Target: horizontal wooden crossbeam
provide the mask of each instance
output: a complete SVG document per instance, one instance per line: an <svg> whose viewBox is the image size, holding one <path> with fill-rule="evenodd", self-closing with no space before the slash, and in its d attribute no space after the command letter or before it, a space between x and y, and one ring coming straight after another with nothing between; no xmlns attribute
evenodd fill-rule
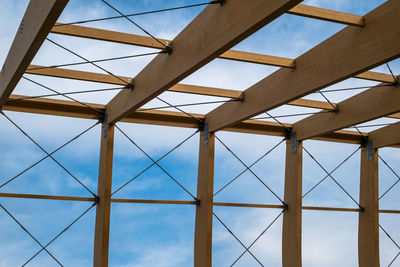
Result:
<svg viewBox="0 0 400 267"><path fill-rule="evenodd" d="M55 26L52 31L54 33L72 36L119 43L159 49L163 48L160 44L150 37L107 30L81 26L71 25L67 25L63 26ZM295 60L293 59L262 54L233 50L229 50L218 56L219 58L224 59L258 64L288 68L295 68ZM357 75L353 78L356 78L373 81L393 83L393 77L388 74L368 71ZM163 42L168 43L172 42L170 40L160 39ZM114 78L115 82L122 83Z"/></svg>
<svg viewBox="0 0 400 267"><path fill-rule="evenodd" d="M92 109L72 101L38 98L33 99L29 99L9 101L4 107L4 110L39 114L71 117L87 119L100 119L100 114ZM149 124L178 127L191 128L198 128L198 121L191 117L179 112L165 111L149 111L138 111L134 112L122 120L123 122ZM280 124L273 122L249 120L223 130L227 131L276 136L285 136L285 128ZM358 132L341 130L314 138L318 140L358 144L362 141ZM105 110L105 105L88 103L86 104L101 110ZM9 99L16 99L25 97L20 95L12 95ZM195 118L204 119L204 115L198 114L192 114ZM291 124L285 124L286 127L291 127Z"/></svg>
<svg viewBox="0 0 400 267"><path fill-rule="evenodd" d="M0 193L0 197L11 198L20 198L33 199L52 200L72 201L81 201L94 202L96 198L90 197L84 197L64 196L44 195L31 194L27 194L9 193Z"/></svg>
<svg viewBox="0 0 400 267"><path fill-rule="evenodd" d="M26 72L27 74L40 75L44 76L62 78L101 83L120 85L125 85L122 81L110 75L106 74L97 73L82 71L59 68L45 68L42 66L34 65L30 65ZM241 99L243 96L241 91L237 90L226 89L202 86L183 84L177 84L168 89L168 91L173 92L186 93L228 98L237 99ZM333 110L333 107L329 103L321 101L306 99L297 99L287 103L288 105L329 110ZM388 116L394 118L400 118L400 113L390 115ZM131 78L122 76L117 76L123 80L127 81Z"/></svg>

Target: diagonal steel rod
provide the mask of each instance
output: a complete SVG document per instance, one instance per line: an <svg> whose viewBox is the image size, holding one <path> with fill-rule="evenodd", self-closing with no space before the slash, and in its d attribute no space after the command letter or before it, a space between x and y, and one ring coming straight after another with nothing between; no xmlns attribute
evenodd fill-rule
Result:
<svg viewBox="0 0 400 267"><path fill-rule="evenodd" d="M250 165L247 167L240 173L232 179L226 184L217 191L214 193L214 197L222 191L237 179L248 170L251 168L266 156L274 150L284 141L285 141L285 138L278 143L265 153Z"/></svg>
<svg viewBox="0 0 400 267"><path fill-rule="evenodd" d="M160 161L171 153L187 141L199 132L199 130L196 130L196 131L173 148L157 160L151 164L138 174L129 180L113 192L111 195L113 195L115 194L130 183L131 182L137 178L149 169L155 165Z"/></svg>
<svg viewBox="0 0 400 267"><path fill-rule="evenodd" d="M283 204L285 204L283 200L261 179L237 156L222 140L215 135L215 138L231 153L239 162L255 176L270 192Z"/></svg>
<svg viewBox="0 0 400 267"><path fill-rule="evenodd" d="M59 92L42 84L24 76L22 78L31 82L50 91L59 95L61 95L71 100L89 108L98 112L102 114L104 113L104 111L93 107L76 99L66 95L67 94L61 93Z"/></svg>
<svg viewBox="0 0 400 267"><path fill-rule="evenodd" d="M93 203L92 205L79 216L71 223L66 227L49 242L47 244L23 264L22 267L25 266L38 255L44 250L58 238L65 232L73 225L79 220L95 206L96 206L96 203Z"/></svg>
<svg viewBox="0 0 400 267"><path fill-rule="evenodd" d="M157 10L148 11L144 12L129 14L128 14L124 16L115 16L102 18L86 20L72 22L59 24L55 25L55 27L57 27L69 25L80 24L94 22L109 20L117 19L126 17L130 17L144 15L158 13L188 8L195 7L203 6L204 5L220 3L220 1L211 1L209 2L201 3L197 4L182 6Z"/></svg>
<svg viewBox="0 0 400 267"><path fill-rule="evenodd" d="M385 196L390 190L400 182L400 177L386 161L380 156L378 156L379 158L389 169L397 178L397 181L384 192L379 198L379 200Z"/></svg>
<svg viewBox="0 0 400 267"><path fill-rule="evenodd" d="M103 62L113 61L117 60L133 58L151 55L154 55L162 53L162 51L160 52L153 52L140 54L125 56L109 58L103 59L95 60L88 62L88 61L72 63L68 63L57 65L48 66L40 67L30 68L27 70L39 70L43 69L56 68L70 66L82 65L87 64Z"/></svg>
<svg viewBox="0 0 400 267"><path fill-rule="evenodd" d="M82 186L95 197L97 197L97 195L95 194L87 187L77 178L69 171L58 161L51 155L39 144L29 135L18 125L5 114L4 112L0 111L1 114L9 121L23 134L29 139L38 147L49 157L66 172Z"/></svg>
<svg viewBox="0 0 400 267"><path fill-rule="evenodd" d="M157 38L138 24L136 23L132 20L126 15L121 12L113 6L106 1L104 0L100 0L112 9L118 13L133 24L134 25L148 35L156 41L162 45L167 49L168 49L168 46L163 43Z"/></svg>
<svg viewBox="0 0 400 267"><path fill-rule="evenodd" d="M247 249L247 248L240 240L229 228L217 215L213 212L214 217L218 220L231 235L240 243L243 248ZM260 264L258 265L264 266L250 250L248 250L249 254Z"/></svg>
<svg viewBox="0 0 400 267"><path fill-rule="evenodd" d="M92 61L89 60L73 51L58 43L48 38L45 39L47 40L55 45L80 58L90 64L91 64L96 67L110 75L119 80L123 82L128 85L129 85L129 83L105 69Z"/></svg>
<svg viewBox="0 0 400 267"><path fill-rule="evenodd" d="M46 249L27 229L9 212L1 203L0 206L23 230L38 244L46 251L48 255L52 257L60 266L64 266Z"/></svg>
<svg viewBox="0 0 400 267"><path fill-rule="evenodd" d="M314 160L321 169L323 169L326 174L338 185L351 200L360 208L362 208L359 204L344 188L328 171L324 168L320 162L316 160L314 156L303 146L304 151Z"/></svg>
<svg viewBox="0 0 400 267"><path fill-rule="evenodd" d="M231 265L231 267L235 265L242 257L246 252L249 252L249 249L265 234L269 229L278 219L283 213L286 210L282 210L278 215L260 234L245 250Z"/></svg>
<svg viewBox="0 0 400 267"><path fill-rule="evenodd" d="M347 157L328 174L322 179L317 183L302 196L302 198L304 198L312 191L318 186L327 178L332 174L340 167L352 157L361 147L359 147Z"/></svg>
<svg viewBox="0 0 400 267"><path fill-rule="evenodd" d="M68 141L47 155L43 157L38 161L28 167L2 184L1 183L0 188L4 187L6 185L26 172L32 168L37 165L44 160L50 156L48 155L52 155L78 138L99 124L99 122L98 122L93 125Z"/></svg>
<svg viewBox="0 0 400 267"><path fill-rule="evenodd" d="M168 172L160 165L147 153L123 131L116 125L115 126L124 136L148 158L156 165L169 177L180 187L187 193L195 200L197 200L198 199L179 182Z"/></svg>

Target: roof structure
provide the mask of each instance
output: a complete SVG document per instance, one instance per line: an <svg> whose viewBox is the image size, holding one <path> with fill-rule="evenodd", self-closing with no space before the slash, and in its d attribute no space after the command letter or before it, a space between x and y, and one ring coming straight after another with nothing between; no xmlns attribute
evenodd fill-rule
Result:
<svg viewBox="0 0 400 267"><path fill-rule="evenodd" d="M400 176L378 155L378 150L385 147L400 148L400 93L399 76L391 67L400 55L400 0L389 0L362 16L304 4L299 0L253 1L233 0L221 0L129 15L106 0L103 4L118 15L109 18L60 23L59 18L69 0L31 0L4 63L0 78L0 106L3 116L60 166L64 168L52 155L71 141L52 152L45 150L8 115L9 111L96 120L102 125L97 193L93 192L70 173L72 177L91 193L92 197L76 197L48 195L0 193L0 197L64 200L94 202L90 208L96 208L93 266L108 266L111 203L145 203L194 205L196 209L194 239L194 267L212 267L213 220L221 223L234 237L244 250L234 263L247 253L254 259L254 266L263 264L251 250L258 238L253 243L244 244L213 210L218 206L270 208L281 211L260 236L282 215L283 220L282 233L282 266L302 266L302 210L341 211L359 213L358 230L358 266L380 266L379 231L391 236L379 222L379 213L400 213L396 210L379 209L378 162L382 160L400 180ZM191 192L158 163L164 156L157 160L153 159L118 126L119 122L191 128L200 133L198 164L197 195ZM166 200L125 199L111 197L133 179L116 190L112 191L114 130L119 131L143 153L193 199L189 200ZM342 28L328 38L307 51L292 58L244 51L238 45L261 29L267 28L285 14L337 24ZM284 193L281 197L247 165L215 134L221 131L283 137L286 147ZM260 204L216 202L214 186L215 143L220 143L275 196L280 204ZM356 208L343 208L303 206L302 199L303 154L309 155L322 169L326 178L332 179L356 204ZM217 60L271 68L267 75L243 90L186 83L192 74L201 72L203 67ZM203 7L200 13L171 40L156 37L136 21L137 16L181 9ZM303 144L307 139L359 145L358 149L332 171L328 171ZM360 153L360 192L357 201L331 174L355 153ZM68 41L79 43L82 38L86 42L100 42L104 45L119 45L142 48L143 53L105 58L89 48L84 51L92 53L91 58L76 51ZM145 66L133 75L113 72L112 67L123 59L148 58ZM134 26L142 34L92 27L82 24L99 22L120 19ZM50 50L39 52L46 45L72 56L72 63L58 63L57 57L45 57L45 64L33 63ZM22 84L46 90L44 94L17 94L13 91ZM107 102L80 100L75 96L114 93ZM61 92L53 86L64 82L69 85L72 81L80 84L67 92ZM62 265L46 246L35 240L42 248L38 253L47 252L58 264ZM357 80L358 86L342 85L350 79ZM1 203L1 208L23 227ZM184 103L175 103L179 98L183 95ZM199 105L202 112L194 112ZM98 59L91 60L94 54Z"/></svg>

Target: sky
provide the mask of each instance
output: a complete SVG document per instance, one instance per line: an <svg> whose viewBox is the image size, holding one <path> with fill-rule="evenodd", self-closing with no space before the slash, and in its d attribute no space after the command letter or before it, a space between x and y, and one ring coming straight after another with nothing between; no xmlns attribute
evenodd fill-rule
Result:
<svg viewBox="0 0 400 267"><path fill-rule="evenodd" d="M195 206L173 205L129 204L113 203L111 214L110 249L110 266L127 267L153 266L158 267L184 267L193 265L193 245ZM303 267L357 266L357 241L358 213L343 212L303 211ZM345 27L339 24L325 22L285 14L234 47L239 50L291 58L297 57ZM44 245L92 205L88 202L57 201L1 198L0 202ZM78 196L90 197L92 195L54 162L48 158L10 183L0 188L0 192ZM239 90L244 90L279 69L275 67L216 59L182 81L183 83ZM48 151L52 151L83 131L96 124L93 120L48 116L5 111L6 114ZM101 128L97 125L53 156L94 193L97 189L99 151ZM92 266L95 207L47 248L65 266ZM0 185L46 155L2 116L0 122L0 149L2 153ZM147 153L156 160L196 131L191 129L149 125L118 123L119 127ZM214 211L245 245L249 245L281 213L279 209L215 207ZM192 200L189 194L172 181L160 168L153 167L115 194L114 198L132 198L182 200ZM0 216L0 266L20 266L41 248L2 210ZM195 135L160 162L161 166L184 186L192 195L196 193L199 134ZM113 192L144 169L152 162L116 129L113 174ZM49 34L49 38L92 60L111 57L131 55L157 51L152 49ZM159 38L172 39L205 7L187 9L135 17L134 21ZM280 203L250 172L246 172L215 197L214 201L227 202L275 204ZM215 134L247 164L253 163L267 151L282 141L282 137L223 132ZM0 27L0 65L4 62L29 0L1 0L0 20L5 27ZM279 197L283 198L285 146L284 142L251 168ZM243 251L242 247L218 221L213 222L213 267L230 266ZM266 266L281 266L281 252L282 218L281 216L250 250ZM357 145L305 140L304 145L327 170L331 170L357 149ZM304 198L304 205L356 208L355 203L329 178ZM58 21L66 22L117 15L99 0L71 0ZM214 188L216 192L244 169L242 164L216 140ZM302 3L360 15L366 14L384 2L383 0L340 0L324 1L310 0ZM332 174L356 200L359 195L360 154L358 150L343 166ZM109 0L126 14L199 3L187 0L145 0L125 1ZM62 50L49 42L45 42L32 63L45 66L82 61ZM63 92L113 87L101 84L27 75L31 79ZM115 74L134 77L154 56L100 63L98 64ZM307 191L325 175L324 171L304 152L303 169L303 192ZM86 24L87 26L139 34L144 34L127 21L121 19ZM221 98L166 92L160 97L174 104L221 100ZM381 266L387 266L400 250L380 231ZM380 223L396 241L400 244L399 215L381 214ZM396 175L380 160L379 167L379 188L381 194L397 180ZM396 173L400 174L400 149L384 148L378 152ZM116 95L117 91L74 95L80 101L105 104ZM398 183L380 202L380 209L399 209L400 187ZM24 95L39 95L49 93L42 88L23 79L13 93ZM57 266L56 262L43 251L26 266ZM376 82L348 79L329 88L344 88L358 86L374 86ZM274 115L316 111L315 109L285 106L270 111ZM186 112L207 113L219 105L218 104L184 107ZM331 101L340 102L361 90L326 94ZM260 266L247 252L234 266ZM91 65L80 65L70 69L102 72ZM395 74L400 74L400 60L388 62ZM363 124L392 123L395 119L380 119ZM282 118L284 122L293 123L305 117ZM151 101L145 107L164 106L159 101ZM382 65L373 70L388 73L387 66ZM310 94L305 98L323 100L320 95ZM400 267L400 258L391 265ZM363 128L370 132L378 127Z"/></svg>

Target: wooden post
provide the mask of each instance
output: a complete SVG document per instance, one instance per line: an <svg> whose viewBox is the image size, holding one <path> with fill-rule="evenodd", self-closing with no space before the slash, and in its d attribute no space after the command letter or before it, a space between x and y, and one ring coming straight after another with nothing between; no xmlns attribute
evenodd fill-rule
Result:
<svg viewBox="0 0 400 267"><path fill-rule="evenodd" d="M378 153L377 149L374 149L370 140L365 148L364 146L361 151L361 162L360 185L360 206L364 208L364 212L359 213L358 247L359 267L376 267L380 266L379 261L379 204L378 181Z"/></svg>
<svg viewBox="0 0 400 267"><path fill-rule="evenodd" d="M114 139L114 125L111 125L106 122L102 125L100 155L99 168L98 187L97 194L99 198L99 202L96 209L95 237L94 244L94 267L104 267L108 266L109 235L110 223L111 196L112 176L113 153Z"/></svg>
<svg viewBox="0 0 400 267"><path fill-rule="evenodd" d="M213 194L214 172L214 158L215 138L214 134L203 131L200 131L200 138L199 161L198 174L197 193L197 197L200 201L200 204L196 208L195 236L194 245L194 267L212 267L212 233L213 211Z"/></svg>
<svg viewBox="0 0 400 267"><path fill-rule="evenodd" d="M296 138L296 134L292 134L291 139L286 141L286 154L285 177L284 202L288 205L288 209L284 212L283 217L282 255L282 267L298 267L302 266L301 252L302 254L301 245L301 236L302 230L301 226L302 220L302 142L297 142Z"/></svg>

